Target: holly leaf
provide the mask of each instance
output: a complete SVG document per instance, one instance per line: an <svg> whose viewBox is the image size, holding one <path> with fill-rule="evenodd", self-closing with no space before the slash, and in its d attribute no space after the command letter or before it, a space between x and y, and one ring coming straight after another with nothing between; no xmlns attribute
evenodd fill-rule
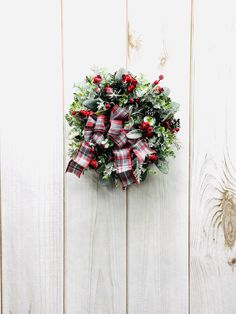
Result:
<svg viewBox="0 0 236 314"><path fill-rule="evenodd" d="M160 160L160 159L155 163L157 167L163 174L167 174L169 170L168 163L166 160Z"/></svg>
<svg viewBox="0 0 236 314"><path fill-rule="evenodd" d="M89 99L84 101L83 104L85 107L91 110L96 111L100 100L99 98L97 99Z"/></svg>
<svg viewBox="0 0 236 314"><path fill-rule="evenodd" d="M134 129L136 130L132 130L126 134L127 138L132 139L137 139L142 137L142 132L140 130Z"/></svg>

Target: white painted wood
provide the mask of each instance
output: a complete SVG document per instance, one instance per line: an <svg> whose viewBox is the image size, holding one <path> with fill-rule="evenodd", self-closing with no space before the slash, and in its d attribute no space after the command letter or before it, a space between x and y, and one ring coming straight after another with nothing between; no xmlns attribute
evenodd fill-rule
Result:
<svg viewBox="0 0 236 314"><path fill-rule="evenodd" d="M18 1L5 1L1 11L1 105L1 124L2 130L1 157L2 227L3 259L2 280L3 292L3 313L21 314L26 313L62 313L62 289L63 285L62 268L63 252L62 229L62 223L63 153L62 119L61 72L60 33L60 2L56 0L48 1L44 0L32 1L23 0Z"/></svg>
<svg viewBox="0 0 236 314"><path fill-rule="evenodd" d="M2 299L3 313L63 313L63 301L66 314L154 314L158 313L187 314L190 301L190 314L234 314L236 310L235 292L236 238L236 148L234 136L235 115L234 92L236 47L234 43L236 34L235 1L229 0L223 5L219 0L194 1L193 16L192 93L191 192L190 239L188 239L188 142L190 23L190 0L184 0L180 2L147 0L146 2L129 0L129 19L131 32L130 69L135 72L143 72L151 79L155 79L160 73L165 75L164 85L171 87L173 99L181 103L180 117L182 122L180 137L183 147L177 154L176 160L170 162L170 173L166 176L159 174L150 178L141 186L130 188L128 192L128 223L126 219L126 193L97 186L95 175L91 171L79 180L72 174L66 174L65 248L64 301L63 296L63 120L61 76L60 1L14 1L10 0L0 9L1 55L1 193L2 237ZM125 65L126 53L125 46L126 42L125 1L87 1L65 0L63 13L65 85L65 97L66 111L72 99L73 83L82 79L93 65L104 66L114 70ZM188 240L190 240L190 297L188 301ZM126 227L128 227L128 241L126 244Z"/></svg>
<svg viewBox="0 0 236 314"><path fill-rule="evenodd" d="M79 179L72 174L66 174L66 204L65 227L65 307L66 313L91 314L124 314L126 305L126 293L125 289L126 281L126 230L125 193L120 190L108 190L97 185L94 173L90 172L86 174ZM66 110L73 97L73 84L83 79L92 66L106 67L112 71L124 65L125 61L125 1L112 2L107 0L97 1L84 1L66 0L64 4L64 36L65 96Z"/></svg>
<svg viewBox="0 0 236 314"><path fill-rule="evenodd" d="M235 239L236 235L236 172L235 117L236 113L235 104L235 83L236 63L235 59L236 51L235 41L236 31L235 12L236 6L235 1L230 0L223 4L220 0L200 1L195 1L194 10L193 71L192 81L193 97L193 121L194 129L192 143L193 162L192 173L191 224L191 292L190 304L192 314L232 314L236 312L236 301L235 297L236 281L236 274L234 270L236 259Z"/></svg>
<svg viewBox="0 0 236 314"><path fill-rule="evenodd" d="M150 79L154 80L161 74L165 74L164 86L169 86L172 91L171 95L173 99L181 104L180 116L182 127L179 137L183 147L177 154L176 160L170 160L170 170L167 176L159 174L150 178L141 186L129 188L128 195L128 314L154 314L158 313L183 314L188 313L188 120L189 74L190 14L190 1L183 1L179 2L150 0L143 2L138 2L134 0L129 0L129 10L130 30L133 35L130 42L134 47L130 52L130 69L136 72L143 72Z"/></svg>

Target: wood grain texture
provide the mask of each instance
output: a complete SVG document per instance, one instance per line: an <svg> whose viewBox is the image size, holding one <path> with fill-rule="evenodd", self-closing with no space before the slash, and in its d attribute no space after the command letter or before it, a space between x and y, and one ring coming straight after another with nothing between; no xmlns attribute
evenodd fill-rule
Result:
<svg viewBox="0 0 236 314"><path fill-rule="evenodd" d="M126 226L125 193L120 190L111 190L97 185L94 173L87 173L79 179L71 174L66 174L65 252L65 313L91 314L124 314L126 305ZM64 1L64 19L65 93L66 110L73 97L73 84L83 79L92 66L107 67L110 72L125 64L125 1L118 1L112 2L107 0L79 2L72 0Z"/></svg>
<svg viewBox="0 0 236 314"><path fill-rule="evenodd" d="M131 42L130 55L130 69L136 72L143 72L151 80L157 79L159 74L164 74L166 78L163 84L170 87L172 91L171 97L181 104L180 116L182 124L182 130L179 137L183 147L181 151L177 152L177 159L170 161L170 170L167 176L163 175L158 172L156 176L148 178L142 186L133 187L128 190L128 304L129 314L145 314L168 313L184 314L188 312L188 113L189 79L190 9L190 2L157 1L151 0L140 2L129 0L130 38Z"/></svg>
<svg viewBox="0 0 236 314"><path fill-rule="evenodd" d="M192 174L191 219L191 313L195 314L232 314L236 312L235 290L236 286L236 274L234 270L236 259L235 239L236 235L236 168L235 119L236 111L234 102L235 92L235 82L236 64L235 57L236 53L235 38L236 34L235 9L235 2L230 0L223 5L220 1L200 1L195 1L194 10L194 25L193 55L192 59L193 65L192 89L193 115L192 119L194 128L192 146L193 161Z"/></svg>
<svg viewBox="0 0 236 314"><path fill-rule="evenodd" d="M63 117L61 90L60 16L60 2L55 0L30 1L24 0L19 2L15 1L4 2L4 7L1 11L1 76L1 101L3 105L1 109L1 125L2 129L1 146L2 230L3 258L2 268L3 304L3 313L21 314L26 313L62 313L62 290L63 286L62 269L63 246L62 235L62 218L63 156L62 115Z"/></svg>

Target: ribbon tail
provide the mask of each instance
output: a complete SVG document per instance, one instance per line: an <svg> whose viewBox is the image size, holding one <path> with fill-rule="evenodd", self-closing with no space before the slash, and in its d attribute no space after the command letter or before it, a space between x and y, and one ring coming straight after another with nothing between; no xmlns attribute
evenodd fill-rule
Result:
<svg viewBox="0 0 236 314"><path fill-rule="evenodd" d="M137 181L133 173L131 156L130 153L130 148L122 148L124 149L114 150L113 152L115 156L115 160L114 165L115 163L116 172L120 180L122 187L125 188L128 186L132 184L137 183Z"/></svg>
<svg viewBox="0 0 236 314"><path fill-rule="evenodd" d="M80 177L84 169L87 169L92 159L94 154L94 150L87 142L83 142L75 158L71 159L67 167L66 172L74 173L77 177Z"/></svg>
<svg viewBox="0 0 236 314"><path fill-rule="evenodd" d="M73 173L78 177L80 178L81 175L83 171L83 167L82 167L78 164L72 159L71 159L67 167L66 172Z"/></svg>

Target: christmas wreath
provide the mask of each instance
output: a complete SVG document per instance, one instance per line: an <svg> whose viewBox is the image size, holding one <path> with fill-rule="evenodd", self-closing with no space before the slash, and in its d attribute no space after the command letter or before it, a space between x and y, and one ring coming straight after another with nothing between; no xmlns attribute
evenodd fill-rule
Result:
<svg viewBox="0 0 236 314"><path fill-rule="evenodd" d="M175 157L175 148L179 148L176 135L180 128L180 120L174 117L180 106L169 98L170 89L159 86L164 77L160 75L158 79L150 83L142 75L134 76L123 68L112 74L102 70L97 70L95 74L87 76L83 82L75 86L74 99L66 118L71 128L70 134L69 153L71 158L66 171L73 173L80 177L84 170L90 168L95 169L99 176L99 182L105 185L120 182L123 188L144 181L148 173L153 173L153 164L164 173L168 173L168 157Z"/></svg>

